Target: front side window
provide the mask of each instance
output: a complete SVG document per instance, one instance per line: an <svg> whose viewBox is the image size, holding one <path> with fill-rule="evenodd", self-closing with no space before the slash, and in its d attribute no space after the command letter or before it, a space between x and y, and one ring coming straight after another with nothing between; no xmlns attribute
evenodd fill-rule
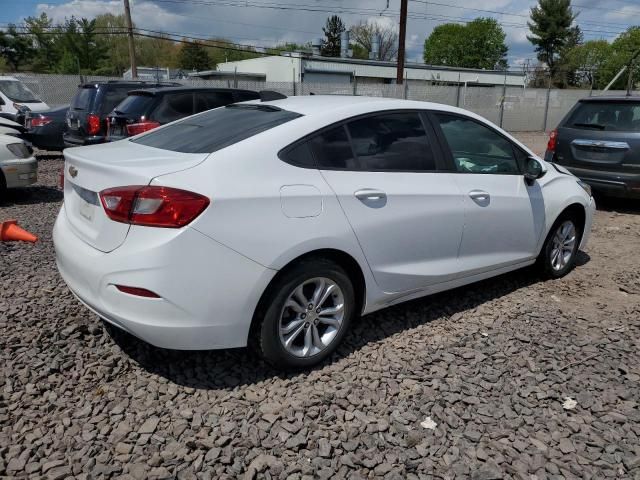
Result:
<svg viewBox="0 0 640 480"><path fill-rule="evenodd" d="M380 170L387 171L432 171L436 169L434 156L430 146L426 132L418 113L412 112L405 113L392 113L369 116L355 120L347 124L354 151L358 159L361 170L370 171Z"/></svg>
<svg viewBox="0 0 640 480"><path fill-rule="evenodd" d="M437 112L436 116L442 131L451 151L456 170L462 173L495 174L519 174L520 170L514 154L513 146L508 140L486 126L469 118Z"/></svg>

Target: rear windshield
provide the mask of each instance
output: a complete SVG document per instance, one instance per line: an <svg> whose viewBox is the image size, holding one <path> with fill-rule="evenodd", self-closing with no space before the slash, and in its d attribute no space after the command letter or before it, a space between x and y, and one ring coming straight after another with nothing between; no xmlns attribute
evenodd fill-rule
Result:
<svg viewBox="0 0 640 480"><path fill-rule="evenodd" d="M153 104L156 97L147 95L131 94L119 103L113 111L117 114L121 114L137 116L145 115Z"/></svg>
<svg viewBox="0 0 640 480"><path fill-rule="evenodd" d="M72 101L71 106L72 109L81 110L90 110L91 103L97 90L95 87L80 87Z"/></svg>
<svg viewBox="0 0 640 480"><path fill-rule="evenodd" d="M0 80L0 90L10 99L15 102L30 103L34 103L41 102L41 100L23 84L21 82L13 80Z"/></svg>
<svg viewBox="0 0 640 480"><path fill-rule="evenodd" d="M630 102L580 102L575 110L565 125L570 128L611 131L640 132L640 103Z"/></svg>
<svg viewBox="0 0 640 480"><path fill-rule="evenodd" d="M188 117L164 128L149 133L131 141L144 145L167 150L186 153L211 153L251 137L255 135L290 121L301 116L300 114L280 109L272 106L261 104L236 104L208 111L196 116Z"/></svg>

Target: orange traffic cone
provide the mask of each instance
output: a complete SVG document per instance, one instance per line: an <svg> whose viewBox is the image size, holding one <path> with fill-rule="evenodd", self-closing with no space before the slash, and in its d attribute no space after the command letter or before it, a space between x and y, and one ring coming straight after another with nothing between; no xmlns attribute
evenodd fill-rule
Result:
<svg viewBox="0 0 640 480"><path fill-rule="evenodd" d="M0 241L24 241L33 243L37 241L37 236L32 234L18 226L16 220L10 220L0 223Z"/></svg>

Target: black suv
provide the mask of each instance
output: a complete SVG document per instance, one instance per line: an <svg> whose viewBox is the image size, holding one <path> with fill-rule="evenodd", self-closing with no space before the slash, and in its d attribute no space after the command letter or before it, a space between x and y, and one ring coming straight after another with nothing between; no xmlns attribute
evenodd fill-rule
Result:
<svg viewBox="0 0 640 480"><path fill-rule="evenodd" d="M259 99L261 94L254 91L226 88L188 87L164 87L129 91L128 95L108 116L108 140L113 141L144 132L165 124L191 115L237 102Z"/></svg>
<svg viewBox="0 0 640 480"><path fill-rule="evenodd" d="M552 131L544 159L562 165L601 194L619 197L640 198L640 97L629 96L625 97L602 96L585 98L579 101L560 123L557 129Z"/></svg>
<svg viewBox="0 0 640 480"><path fill-rule="evenodd" d="M75 96L72 101L66 117L66 130L63 136L65 146L70 147L101 143L105 141L107 132L106 117L109 112L125 98L130 90L161 85L180 85L176 83L160 83L140 81L109 81L96 83L87 83L79 85Z"/></svg>

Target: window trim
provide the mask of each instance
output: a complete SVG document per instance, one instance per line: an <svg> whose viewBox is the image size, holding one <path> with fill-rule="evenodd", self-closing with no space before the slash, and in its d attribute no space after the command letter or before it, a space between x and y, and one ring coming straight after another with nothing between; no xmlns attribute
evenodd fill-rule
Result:
<svg viewBox="0 0 640 480"><path fill-rule="evenodd" d="M430 110L422 109L410 108L412 109L402 109L382 110L361 114L340 120L309 133L284 147L278 151L277 155L280 160L288 164L300 168L313 169L325 171L363 172L376 173L446 173L446 162L444 161L442 149L438 142L437 136L431 124L425 116ZM431 170L364 169L359 158L354 151L353 144L347 124L354 121L364 118L388 114L397 114L400 113L416 113L422 124L434 157L435 169ZM352 153L353 157L358 165L358 169L320 167L312 149L309 150L314 162L314 167L297 164L289 161L284 157L289 151L319 135L326 131L335 129L341 126L346 133Z"/></svg>
<svg viewBox="0 0 640 480"><path fill-rule="evenodd" d="M427 115L438 138L439 144L448 167L447 173L481 175L499 175L524 176L524 167L518 155L520 151L525 157L529 157L529 154L517 146L513 141L491 126L481 121L463 114L441 110L429 110ZM509 143L512 149L513 156L519 171L518 173L500 172L493 173L471 172L461 172L456 169L452 151L443 132L437 117L438 114L442 114L456 117L473 122L488 129Z"/></svg>

